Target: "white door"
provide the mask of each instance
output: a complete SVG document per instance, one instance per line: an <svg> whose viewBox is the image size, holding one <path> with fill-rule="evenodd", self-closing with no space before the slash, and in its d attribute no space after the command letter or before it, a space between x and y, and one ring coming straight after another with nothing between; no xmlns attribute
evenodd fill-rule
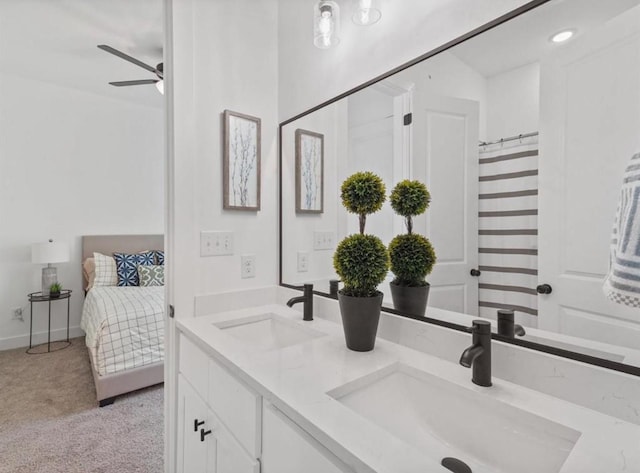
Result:
<svg viewBox="0 0 640 473"><path fill-rule="evenodd" d="M415 232L427 235L433 245L438 258L432 274L426 278L431 285L428 306L476 315L478 311L478 280L469 274L478 264L478 159L479 103L474 101L449 97L432 95L426 92L424 87L417 87L414 96L413 129L413 177L426 183L432 200L426 215L416 218Z"/></svg>
<svg viewBox="0 0 640 473"><path fill-rule="evenodd" d="M552 293L538 296L539 328L585 338L636 348L640 342L640 319L638 311L609 301L602 291L603 280L608 269L609 246L614 217L624 170L632 155L640 151L640 9L636 8L610 22L602 28L578 37L541 63L541 109L539 187L539 283L552 285Z"/></svg>

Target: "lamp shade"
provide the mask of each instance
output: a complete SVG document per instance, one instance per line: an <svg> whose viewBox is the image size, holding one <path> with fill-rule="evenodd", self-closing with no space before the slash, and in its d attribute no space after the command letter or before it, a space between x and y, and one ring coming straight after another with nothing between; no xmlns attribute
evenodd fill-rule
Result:
<svg viewBox="0 0 640 473"><path fill-rule="evenodd" d="M32 263L39 264L45 264L66 262L69 261L69 247L64 243L50 241L49 242L33 244L31 248L31 255Z"/></svg>

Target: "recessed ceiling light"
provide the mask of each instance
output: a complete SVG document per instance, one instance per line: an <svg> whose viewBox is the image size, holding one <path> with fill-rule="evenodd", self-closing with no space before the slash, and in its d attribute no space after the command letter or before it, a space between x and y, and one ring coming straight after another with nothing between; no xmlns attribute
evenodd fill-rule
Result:
<svg viewBox="0 0 640 473"><path fill-rule="evenodd" d="M575 30L563 30L553 35L550 39L552 42L557 43L561 43L566 41L573 37L575 33Z"/></svg>

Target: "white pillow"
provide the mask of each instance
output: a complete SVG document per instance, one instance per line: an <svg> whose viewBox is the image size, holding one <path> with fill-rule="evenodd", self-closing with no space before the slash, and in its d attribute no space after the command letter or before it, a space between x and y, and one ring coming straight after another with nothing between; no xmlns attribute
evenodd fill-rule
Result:
<svg viewBox="0 0 640 473"><path fill-rule="evenodd" d="M116 264L113 257L94 252L93 254L95 263L95 279L92 287L111 286L117 286L118 282Z"/></svg>
<svg viewBox="0 0 640 473"><path fill-rule="evenodd" d="M93 257L85 259L83 263L83 275L87 283L85 290L87 291L93 287L95 278L95 261Z"/></svg>

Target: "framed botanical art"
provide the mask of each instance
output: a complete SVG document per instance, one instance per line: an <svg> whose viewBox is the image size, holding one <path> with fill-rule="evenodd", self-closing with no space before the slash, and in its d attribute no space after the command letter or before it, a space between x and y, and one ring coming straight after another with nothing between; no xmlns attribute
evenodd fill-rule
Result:
<svg viewBox="0 0 640 473"><path fill-rule="evenodd" d="M261 119L225 109L223 130L224 136L223 171L223 208L231 210L248 210L253 211L260 210L261 172Z"/></svg>
<svg viewBox="0 0 640 473"><path fill-rule="evenodd" d="M295 161L296 177L295 181L296 193L296 213L323 213L324 187L324 135L306 130L297 129L295 133Z"/></svg>

